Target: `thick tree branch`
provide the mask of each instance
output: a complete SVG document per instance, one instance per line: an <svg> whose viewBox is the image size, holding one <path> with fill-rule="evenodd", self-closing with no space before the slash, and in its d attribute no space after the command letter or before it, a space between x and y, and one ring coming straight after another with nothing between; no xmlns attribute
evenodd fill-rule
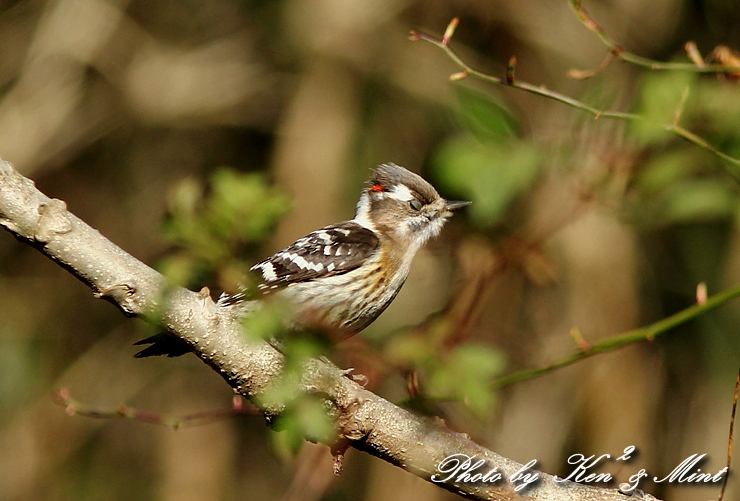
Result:
<svg viewBox="0 0 740 501"><path fill-rule="evenodd" d="M268 422L281 412L280 405L264 406L258 398L268 386L280 378L283 361L282 355L266 342L244 340L239 321L222 308L217 307L208 295L195 293L169 283L164 277L122 250L68 211L63 201L49 198L35 188L33 182L22 176L6 162L0 160L0 224L22 241L29 243L54 260L92 288L94 295L116 304L126 315L140 317L175 334L192 346L195 354L216 371L239 393L258 405ZM322 396L327 402L335 419L338 440L391 463L427 480L435 474L441 461L452 454L462 454L486 461L476 472L485 473L496 467L504 479L495 484L452 482L437 485L470 499L491 500L624 500L625 496L617 491L567 482L556 482L554 477L541 473L537 484L517 492L509 478L523 466L494 453L473 442L467 435L450 430L442 424L418 417L366 390L347 378L338 368L318 360L311 360L305 365L300 384L303 392ZM641 499L656 499L645 494Z"/></svg>

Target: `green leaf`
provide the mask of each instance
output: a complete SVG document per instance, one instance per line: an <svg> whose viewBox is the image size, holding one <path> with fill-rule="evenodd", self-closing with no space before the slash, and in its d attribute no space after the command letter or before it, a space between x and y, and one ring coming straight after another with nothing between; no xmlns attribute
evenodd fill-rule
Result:
<svg viewBox="0 0 740 501"><path fill-rule="evenodd" d="M438 178L447 189L473 201L473 205L467 211L479 225L489 226L498 222L503 216L513 200L532 186L538 174L540 165L540 155L535 145L524 141L514 140L504 143L493 141L480 142L468 135L462 135L450 139L443 144L434 159L433 165Z"/></svg>
<svg viewBox="0 0 740 501"><path fill-rule="evenodd" d="M503 357L496 351L484 345L473 343L456 346L446 357L441 358L441 364L430 370L428 388L431 396L446 398L454 398L461 401L470 409L480 417L484 417L488 415L495 400L495 394L491 389L490 383L493 377L501 373L505 365Z"/></svg>
<svg viewBox="0 0 740 501"><path fill-rule="evenodd" d="M216 227L221 230L221 235L227 237L233 235L248 241L253 241L263 237L273 225L277 218L284 214L288 207L287 198L268 186L262 176L258 174L244 174L226 168L222 168L215 171L211 179L213 194L210 198L207 205L207 216Z"/></svg>
<svg viewBox="0 0 740 501"><path fill-rule="evenodd" d="M384 344L384 350L391 363L398 366L419 366L426 362L429 358L434 357L434 344L427 341L419 336L409 335L406 333L397 333L399 334L388 338Z"/></svg>
<svg viewBox="0 0 740 501"><path fill-rule="evenodd" d="M166 257L159 262L158 267L159 271L175 283L182 284L189 284L201 271L202 266L200 262L189 254L177 253Z"/></svg>
<svg viewBox="0 0 740 501"><path fill-rule="evenodd" d="M701 155L701 152L696 150L687 151L683 149L671 150L648 160L639 174L637 178L637 184L640 189L646 196L651 196L665 189L673 183L686 178L691 175L699 162L696 155Z"/></svg>
<svg viewBox="0 0 740 501"><path fill-rule="evenodd" d="M330 408L324 400L318 396L302 394L291 402L289 406L277 417L273 424L274 429L279 432L274 438L276 446L284 451L294 455L300 448L305 440L329 442L335 438L336 432L330 413Z"/></svg>
<svg viewBox="0 0 740 501"><path fill-rule="evenodd" d="M500 140L520 135L519 123L504 105L487 94L481 93L464 86L456 86L457 95L462 116L470 130L478 137L484 140L496 139Z"/></svg>
<svg viewBox="0 0 740 501"><path fill-rule="evenodd" d="M637 113L645 117L645 120L631 122L630 130L639 141L645 144L661 142L670 137L670 133L662 128L661 125L671 124L684 99L684 94L688 92L687 98L691 101L691 89L697 78L696 74L691 72L647 72L640 86ZM683 106L688 106L688 100Z"/></svg>
<svg viewBox="0 0 740 501"><path fill-rule="evenodd" d="M692 179L680 183L676 183L669 188L664 195L666 201L663 210L663 217L665 221L684 223L719 219L732 217L740 204L740 198L734 190L724 180L708 179Z"/></svg>
<svg viewBox="0 0 740 501"><path fill-rule="evenodd" d="M287 302L281 300L277 297L273 297L260 302L258 308L251 312L242 319L242 331L248 339L268 340L279 336L286 331L286 323L285 319L291 315L290 306Z"/></svg>
<svg viewBox="0 0 740 501"><path fill-rule="evenodd" d="M229 168L219 168L211 175L209 195L204 197L205 188L195 178L186 178L172 188L168 198L169 216L163 227L164 237L181 248L180 252L184 257L167 264L178 278L194 278L199 273L207 273L225 264L245 245L257 242L266 236L280 216L286 212L289 204L286 196L269 186L261 175L252 173L241 173ZM188 270L182 266L191 263L192 269Z"/></svg>

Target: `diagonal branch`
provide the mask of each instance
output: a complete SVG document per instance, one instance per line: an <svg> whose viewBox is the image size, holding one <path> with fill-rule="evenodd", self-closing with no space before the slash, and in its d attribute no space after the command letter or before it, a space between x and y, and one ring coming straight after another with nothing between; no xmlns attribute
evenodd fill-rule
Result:
<svg viewBox="0 0 740 501"><path fill-rule="evenodd" d="M660 320L648 326L636 329L593 343L588 343L579 351L553 364L543 367L523 370L501 377L493 382L493 387L502 387L522 381L535 378L549 373L560 368L568 366L591 356L620 348L629 345L646 341L651 341L658 336L678 326L694 319L740 296L740 285L710 297L700 303L695 304L666 318Z"/></svg>
<svg viewBox="0 0 740 501"><path fill-rule="evenodd" d="M229 385L256 405L269 423L282 411L281 404L266 404L259 398L270 384L281 377L283 355L263 341L245 340L240 331L240 322L224 309L216 306L207 294L192 292L168 282L166 278L122 250L68 211L63 201L49 198L35 188L33 182L19 174L9 163L0 160L0 224L20 240L34 246L92 288L94 296L105 299L116 305L128 316L139 317L169 331L189 344L200 359L220 374ZM406 470L428 481L437 473L440 463L453 453L483 460L476 472L486 473L496 467L503 479L497 483L448 481L436 485L469 499L482 500L582 500L621 501L625 496L617 491L568 482L557 482L555 477L536 471L540 481L526 489L516 490L517 485L509 479L524 466L474 443L467 435L453 431L441 424L417 416L366 390L349 379L337 367L319 360L309 360L304 367L300 383L301 392L321 396L326 402L329 414L334 418L336 437L321 439L336 448L337 444L352 446ZM645 494L643 500L656 499ZM342 447L336 452L341 459Z"/></svg>

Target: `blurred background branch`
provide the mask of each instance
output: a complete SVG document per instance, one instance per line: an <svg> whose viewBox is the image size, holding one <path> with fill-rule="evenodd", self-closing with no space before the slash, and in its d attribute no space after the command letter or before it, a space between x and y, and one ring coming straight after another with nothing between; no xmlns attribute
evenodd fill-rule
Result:
<svg viewBox="0 0 740 501"><path fill-rule="evenodd" d="M589 113L596 119L605 118L610 118L634 121L645 121L648 125L670 132L687 141L710 152L731 165L740 167L740 158L733 157L716 149L704 139L678 125L678 121L685 102L685 97L677 104L674 120L670 123L651 122L649 118L639 114L624 112L598 109L578 100L557 92L548 89L543 85L538 86L525 82L519 81L514 78L514 64L508 66L506 78L496 77L475 69L463 61L457 53L451 49L448 45L454 30L449 27L455 27L459 21L455 18L449 24L447 33L443 38L439 39L414 30L411 31L410 39L426 41L442 49L463 71L450 76L450 80L458 81L469 75L485 81L501 85L505 85L550 99ZM740 185L740 173L730 168L725 168L726 172ZM686 65L698 71L705 69L690 65ZM685 68L670 68L674 69L687 69Z"/></svg>
<svg viewBox="0 0 740 501"><path fill-rule="evenodd" d="M656 337L698 317L740 296L740 285L731 289L719 293L704 301L661 320L651 325L601 340L595 343L589 343L581 338L582 345L579 351L564 359L544 367L519 371L499 378L494 381L494 387L501 387L542 376L560 368L570 365L591 356L612 351L631 344L647 341L653 341Z"/></svg>
<svg viewBox="0 0 740 501"><path fill-rule="evenodd" d="M622 61L640 66L650 70L689 71L701 73L711 73L732 75L740 73L740 61L735 57L730 56L732 50L727 47L717 53L719 64L712 65L705 62L700 64L692 63L670 63L648 59L627 51L620 45L606 35L604 29L591 17L583 6L583 0L569 0L569 5L577 17L585 27L597 35L604 45L610 50L610 54Z"/></svg>
<svg viewBox="0 0 740 501"><path fill-rule="evenodd" d="M223 409L205 411L179 416L171 416L132 408L122 405L114 409L103 409L81 403L75 400L67 389L60 389L52 393L52 400L65 408L65 413L70 416L76 415L100 419L108 419L119 418L130 419L146 423L165 426L177 429L186 427L207 425L220 420L246 416L260 415L258 409L244 404L244 400L239 396L234 397L232 407Z"/></svg>

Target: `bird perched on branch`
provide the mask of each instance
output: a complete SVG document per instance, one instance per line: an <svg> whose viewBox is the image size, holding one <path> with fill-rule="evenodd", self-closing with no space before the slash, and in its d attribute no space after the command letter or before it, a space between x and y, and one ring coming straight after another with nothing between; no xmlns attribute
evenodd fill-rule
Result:
<svg viewBox="0 0 740 501"><path fill-rule="evenodd" d="M328 330L350 336L362 330L374 321L394 299L407 278L412 260L419 248L439 232L453 211L471 203L460 201L447 201L423 178L398 165L388 163L376 167L358 202L354 219L316 230L265 260L253 266L251 270L260 274L261 282L258 287L265 294L278 294L290 304L293 312L292 324ZM135 355L139 358L156 355L179 356L191 350L184 342L171 336L159 334L135 343L152 344ZM224 307L242 307L246 299L245 293L221 296L217 305Z"/></svg>

